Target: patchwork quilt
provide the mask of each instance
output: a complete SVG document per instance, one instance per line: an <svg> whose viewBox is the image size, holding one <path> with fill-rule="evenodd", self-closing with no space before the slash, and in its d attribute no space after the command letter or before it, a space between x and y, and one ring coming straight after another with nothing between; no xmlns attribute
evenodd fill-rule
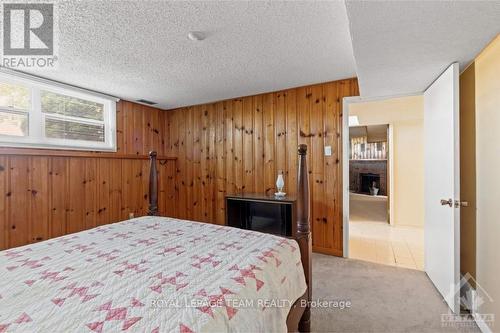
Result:
<svg viewBox="0 0 500 333"><path fill-rule="evenodd" d="M30 245L0 252L0 332L153 332L286 332L286 320L291 305L307 290L297 242L293 240L246 230L162 217L142 217L112 224Z"/></svg>

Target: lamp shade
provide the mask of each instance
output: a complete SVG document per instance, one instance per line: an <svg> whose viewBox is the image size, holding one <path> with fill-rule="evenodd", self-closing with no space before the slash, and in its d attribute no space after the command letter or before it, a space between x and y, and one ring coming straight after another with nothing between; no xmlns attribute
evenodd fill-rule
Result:
<svg viewBox="0 0 500 333"><path fill-rule="evenodd" d="M276 182L276 186L279 192L282 192L284 187L284 179L282 174L278 174Z"/></svg>

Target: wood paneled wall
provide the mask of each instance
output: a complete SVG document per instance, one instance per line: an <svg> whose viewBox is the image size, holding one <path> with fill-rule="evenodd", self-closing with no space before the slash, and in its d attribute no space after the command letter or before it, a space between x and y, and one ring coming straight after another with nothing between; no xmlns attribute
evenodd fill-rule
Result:
<svg viewBox="0 0 500 333"><path fill-rule="evenodd" d="M296 190L297 158L297 147L301 142L309 145L308 164L311 179L313 250L320 252L342 256L342 97L358 95L357 79L344 80L206 104L172 110L167 112L169 138L165 142L165 155L177 157L177 183L178 209L175 216L192 220L223 224L225 219L224 197L226 193L255 192L271 194L275 192L275 182L278 171L283 170L286 184L285 191L293 195ZM326 145L332 146L333 156L324 156L323 150Z"/></svg>
<svg viewBox="0 0 500 333"><path fill-rule="evenodd" d="M252 192L274 194L277 173L282 170L285 176L286 192L292 195L296 192L297 144L304 143L309 146L308 161L311 189L311 210L314 251L342 256L342 112L342 97L358 95L357 79L349 79L166 111L123 101L117 103L117 153L107 153L0 148L0 249L23 245L125 219L132 213L138 216L146 214L148 202L148 152L155 149L159 155L159 207L162 215L212 223L225 224L225 193ZM333 156L324 156L323 148L327 145L332 146Z"/></svg>
<svg viewBox="0 0 500 333"><path fill-rule="evenodd" d="M168 123L165 111L129 102L120 101L117 105L117 140L118 145L116 153L97 153L87 152L0 148L0 249L19 246L125 219L132 213L136 216L145 215L148 207L149 151L156 150L160 156L159 167L159 208L162 215L177 216L175 184L176 159L165 158L169 145Z"/></svg>

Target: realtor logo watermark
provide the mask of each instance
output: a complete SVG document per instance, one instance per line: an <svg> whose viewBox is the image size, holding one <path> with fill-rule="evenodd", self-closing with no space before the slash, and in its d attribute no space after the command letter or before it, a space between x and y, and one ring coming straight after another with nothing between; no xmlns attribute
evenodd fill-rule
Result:
<svg viewBox="0 0 500 333"><path fill-rule="evenodd" d="M443 327L454 327L471 328L476 327L476 322L479 321L493 328L495 321L495 315L491 313L483 313L480 306L494 302L492 298L470 274L466 273L460 280L458 284L454 288L450 288L450 293L447 298L459 297L461 310L459 314L455 314L451 312L441 314L441 322ZM453 290L457 290L460 295L454 295Z"/></svg>
<svg viewBox="0 0 500 333"><path fill-rule="evenodd" d="M54 69L57 64L57 32L56 7L54 3L35 3L13 2L2 4L2 16L3 20L2 31L2 52L1 65L5 67L16 69Z"/></svg>

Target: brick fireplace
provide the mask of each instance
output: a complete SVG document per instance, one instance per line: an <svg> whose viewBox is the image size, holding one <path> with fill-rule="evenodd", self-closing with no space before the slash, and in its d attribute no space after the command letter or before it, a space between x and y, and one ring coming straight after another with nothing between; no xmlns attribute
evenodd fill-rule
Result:
<svg viewBox="0 0 500 333"><path fill-rule="evenodd" d="M387 195L387 160L350 160L350 192L369 194L369 187L371 187L374 181L379 189L379 195Z"/></svg>

